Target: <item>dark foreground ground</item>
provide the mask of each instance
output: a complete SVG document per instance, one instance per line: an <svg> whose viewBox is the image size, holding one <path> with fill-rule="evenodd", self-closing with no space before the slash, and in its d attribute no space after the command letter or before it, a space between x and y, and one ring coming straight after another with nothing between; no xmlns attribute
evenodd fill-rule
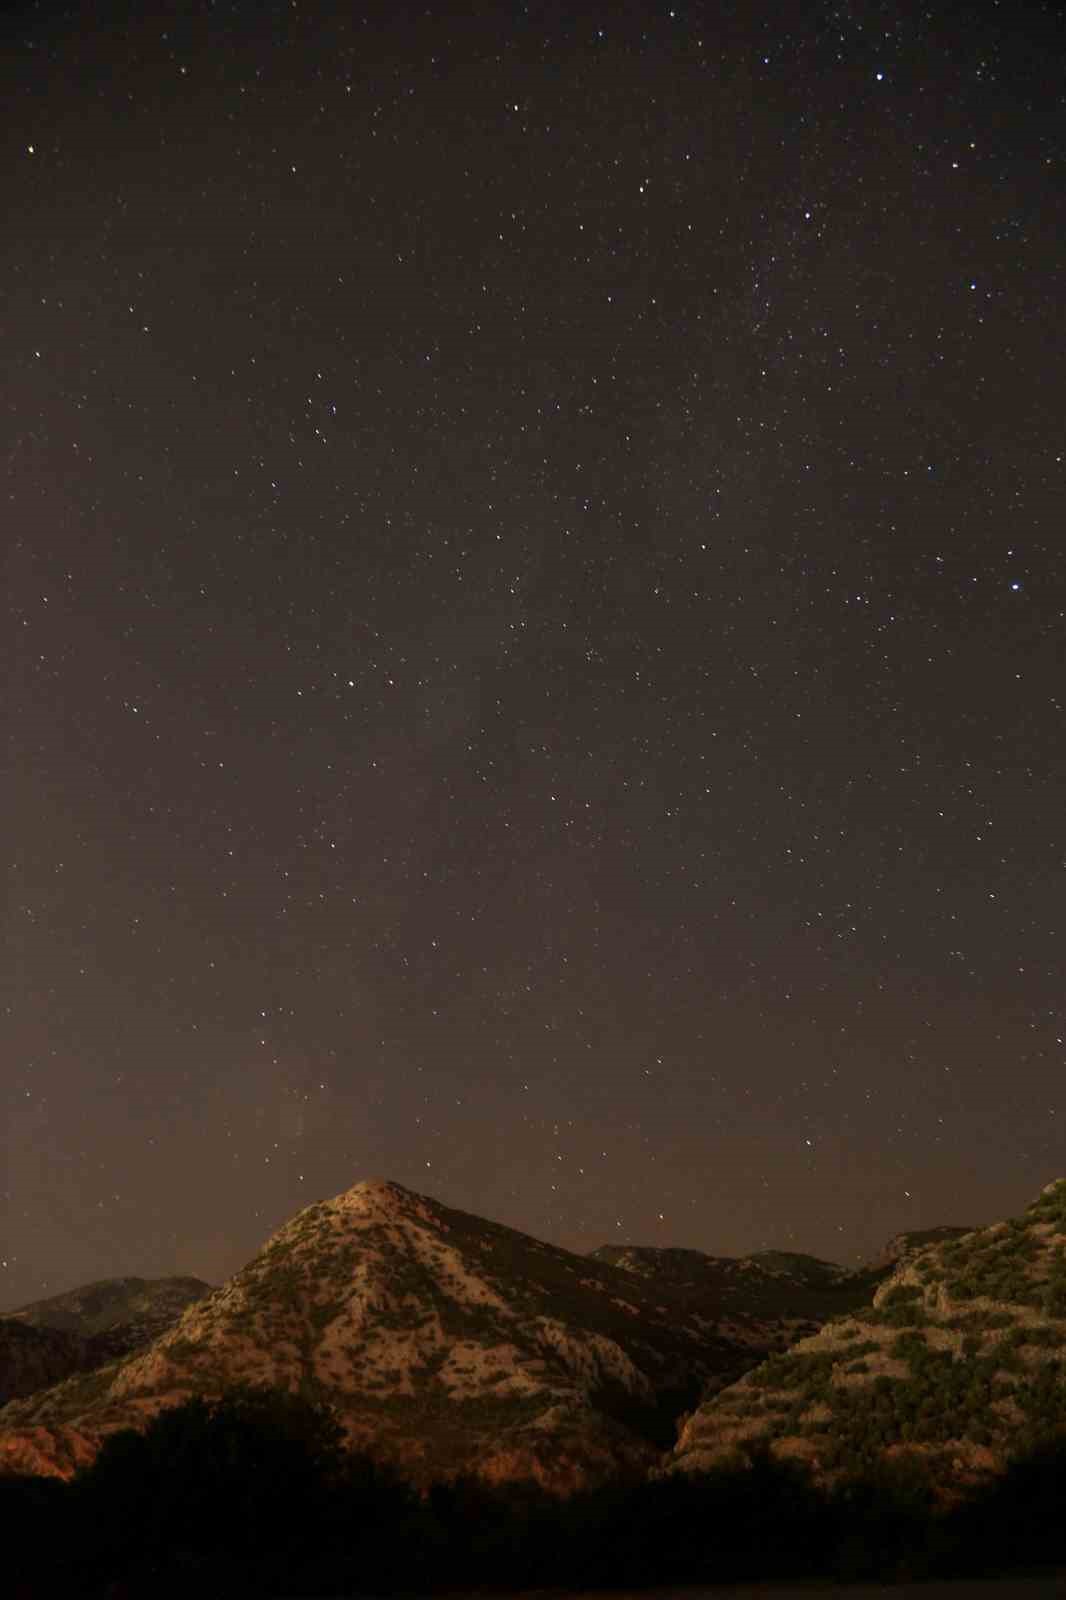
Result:
<svg viewBox="0 0 1066 1600"><path fill-rule="evenodd" d="M385 1596L398 1600L769 1600L873 1600L1066 1600L1066 1428L1036 1442L956 1506L941 1506L936 1476L925 1459L881 1460L827 1488L766 1451L708 1474L612 1483L560 1501L527 1484L497 1490L471 1479L437 1484L421 1495L372 1461L343 1453L332 1417L297 1396L248 1390L213 1401L195 1399L161 1413L142 1433L116 1432L74 1480L0 1477L0 1594L31 1600L77 1595L102 1600L316 1600Z"/></svg>
<svg viewBox="0 0 1066 1600"><path fill-rule="evenodd" d="M438 1600L1066 1600L1066 1571L1033 1575L1014 1575L991 1578L923 1581L895 1583L875 1581L857 1584L841 1584L826 1580L813 1580L790 1583L757 1583L602 1590L567 1590L543 1588L519 1591L454 1591ZM343 1596L293 1596L290 1600L348 1600ZM363 1597L359 1600L397 1600L397 1596Z"/></svg>
<svg viewBox="0 0 1066 1600"><path fill-rule="evenodd" d="M1031 1576L1013 1576L985 1579L938 1580L906 1583L871 1582L854 1585L817 1581L779 1584L751 1584L596 1591L533 1590L519 1595L475 1592L453 1595L449 1600L831 1600L932 1600L1021 1600L1066 1600L1066 1572Z"/></svg>

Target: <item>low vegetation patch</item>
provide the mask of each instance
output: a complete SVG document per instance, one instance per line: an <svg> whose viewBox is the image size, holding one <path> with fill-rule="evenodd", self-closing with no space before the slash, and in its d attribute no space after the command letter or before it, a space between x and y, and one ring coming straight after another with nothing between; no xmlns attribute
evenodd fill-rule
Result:
<svg viewBox="0 0 1066 1600"><path fill-rule="evenodd" d="M748 1378L749 1383L759 1388L774 1389L796 1389L802 1387L816 1391L827 1384L837 1358L833 1352L794 1352L771 1358L753 1371Z"/></svg>

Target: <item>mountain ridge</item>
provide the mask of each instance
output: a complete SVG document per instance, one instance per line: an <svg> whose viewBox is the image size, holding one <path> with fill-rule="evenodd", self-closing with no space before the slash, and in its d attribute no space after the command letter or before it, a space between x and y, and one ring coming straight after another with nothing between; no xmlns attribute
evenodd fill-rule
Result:
<svg viewBox="0 0 1066 1600"><path fill-rule="evenodd" d="M796 1252L762 1251L738 1259L667 1246L606 1245L580 1256L377 1177L297 1212L228 1282L194 1300L155 1337L99 1367L9 1402L0 1412L0 1463L4 1469L68 1475L91 1459L109 1432L144 1425L159 1409L247 1384L279 1387L330 1407L348 1443L420 1486L466 1474L495 1483L527 1479L560 1494L624 1476L700 1471L761 1445L826 1474L857 1466L864 1470L905 1445L961 1450L971 1471L994 1470L1037 1404L1066 1421L1066 1386L1056 1350L1066 1342L1066 1179L1051 1183L1022 1217L976 1229L947 1226L896 1234L869 1265L853 1269ZM33 1333L28 1317L102 1316L96 1284L71 1293L75 1308L43 1301L24 1308L20 1335ZM962 1394L974 1427L952 1433L941 1402Z"/></svg>
<svg viewBox="0 0 1066 1600"><path fill-rule="evenodd" d="M590 1255L645 1279L670 1286L708 1326L717 1326L754 1352L780 1350L813 1331L826 1320L869 1298L878 1279L866 1269L851 1269L798 1253L765 1251L742 1257L715 1256L688 1248L610 1245L598 1247Z"/></svg>
<svg viewBox="0 0 1066 1600"><path fill-rule="evenodd" d="M212 1285L192 1275L173 1275L154 1278L127 1275L92 1281L69 1290L28 1302L0 1314L0 1319L38 1327L75 1333L85 1337L106 1333L132 1322L171 1317L211 1291Z"/></svg>
<svg viewBox="0 0 1066 1600"><path fill-rule="evenodd" d="M726 1380L750 1362L740 1345L711 1331L667 1289L452 1208L383 1179L370 1179L301 1211L272 1235L254 1259L145 1348L26 1400L13 1402L0 1414L7 1462L54 1459L54 1471L67 1471L114 1428L133 1424L193 1393L217 1393L234 1382L277 1385L334 1405L353 1448L369 1448L419 1481L465 1470L490 1478L526 1475L559 1490L621 1471L643 1472L674 1437L673 1417L695 1404L707 1382Z"/></svg>

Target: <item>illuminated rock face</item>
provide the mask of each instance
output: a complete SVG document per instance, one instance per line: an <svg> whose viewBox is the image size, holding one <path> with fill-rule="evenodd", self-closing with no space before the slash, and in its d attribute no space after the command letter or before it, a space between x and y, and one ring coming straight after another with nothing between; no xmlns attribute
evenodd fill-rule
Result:
<svg viewBox="0 0 1066 1600"><path fill-rule="evenodd" d="M863 1470L886 1456L913 1455L937 1462L939 1481L958 1487L1002 1468L1011 1453L1047 1433L1066 1433L1066 1180L1056 1180L1021 1216L977 1230L937 1229L925 1236L900 1236L884 1253L897 1263L874 1292L872 1304L835 1320L705 1401L686 1422L667 1470L699 1472L752 1445L767 1444L776 1454L806 1461L820 1477Z"/></svg>
<svg viewBox="0 0 1066 1600"><path fill-rule="evenodd" d="M561 1493L619 1472L643 1472L674 1441L676 1416L692 1407L709 1383L726 1381L752 1362L746 1346L708 1326L668 1284L645 1280L608 1263L571 1254L378 1179L300 1212L230 1282L189 1306L178 1322L141 1350L5 1408L0 1424L42 1470L62 1471L107 1433L195 1393L214 1394L236 1383L272 1384L333 1405L352 1445L390 1462L418 1483L471 1472L495 1481L525 1477Z"/></svg>

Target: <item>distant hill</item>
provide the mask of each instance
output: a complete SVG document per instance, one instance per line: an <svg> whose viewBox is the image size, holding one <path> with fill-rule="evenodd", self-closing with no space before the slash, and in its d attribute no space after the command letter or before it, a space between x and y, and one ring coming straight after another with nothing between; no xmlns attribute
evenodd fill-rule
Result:
<svg viewBox="0 0 1066 1600"><path fill-rule="evenodd" d="M0 1317L0 1403L26 1396L75 1374L90 1371L143 1346L176 1322L188 1305L208 1294L210 1286L193 1277L174 1277L154 1280L123 1278L103 1280L19 1308Z"/></svg>
<svg viewBox="0 0 1066 1600"><path fill-rule="evenodd" d="M779 1456L797 1458L822 1476L868 1468L887 1456L913 1453L948 1469L941 1480L960 1484L1000 1470L1012 1453L1066 1427L1066 1180L1057 1180L1019 1217L969 1232L948 1228L897 1237L879 1259L895 1261L867 1308L858 1307L707 1399L687 1422L671 1459L671 1470L698 1471L761 1442Z"/></svg>
<svg viewBox="0 0 1066 1600"><path fill-rule="evenodd" d="M605 1261L647 1281L660 1284L682 1299L689 1311L706 1325L746 1346L755 1355L786 1349L827 1321L870 1302L887 1269L851 1269L800 1253L765 1251L737 1258L710 1255L691 1249L609 1245L594 1250L590 1258Z"/></svg>
<svg viewBox="0 0 1066 1600"><path fill-rule="evenodd" d="M92 1456L103 1436L196 1393L212 1395L237 1382L278 1385L332 1405L350 1441L419 1483L471 1472L489 1481L529 1478L559 1492L654 1465L676 1437L675 1418L695 1405L709 1384L727 1382L752 1362L743 1345L718 1333L665 1283L647 1282L604 1261L577 1256L378 1179L298 1213L230 1282L187 1308L180 1321L140 1351L0 1411L0 1457L8 1469L67 1473Z"/></svg>
<svg viewBox="0 0 1066 1600"><path fill-rule="evenodd" d="M154 1279L123 1277L100 1280L5 1313L5 1319L41 1329L53 1329L95 1341L102 1359L112 1358L144 1345L174 1323L188 1307L212 1292L210 1284L189 1275Z"/></svg>

